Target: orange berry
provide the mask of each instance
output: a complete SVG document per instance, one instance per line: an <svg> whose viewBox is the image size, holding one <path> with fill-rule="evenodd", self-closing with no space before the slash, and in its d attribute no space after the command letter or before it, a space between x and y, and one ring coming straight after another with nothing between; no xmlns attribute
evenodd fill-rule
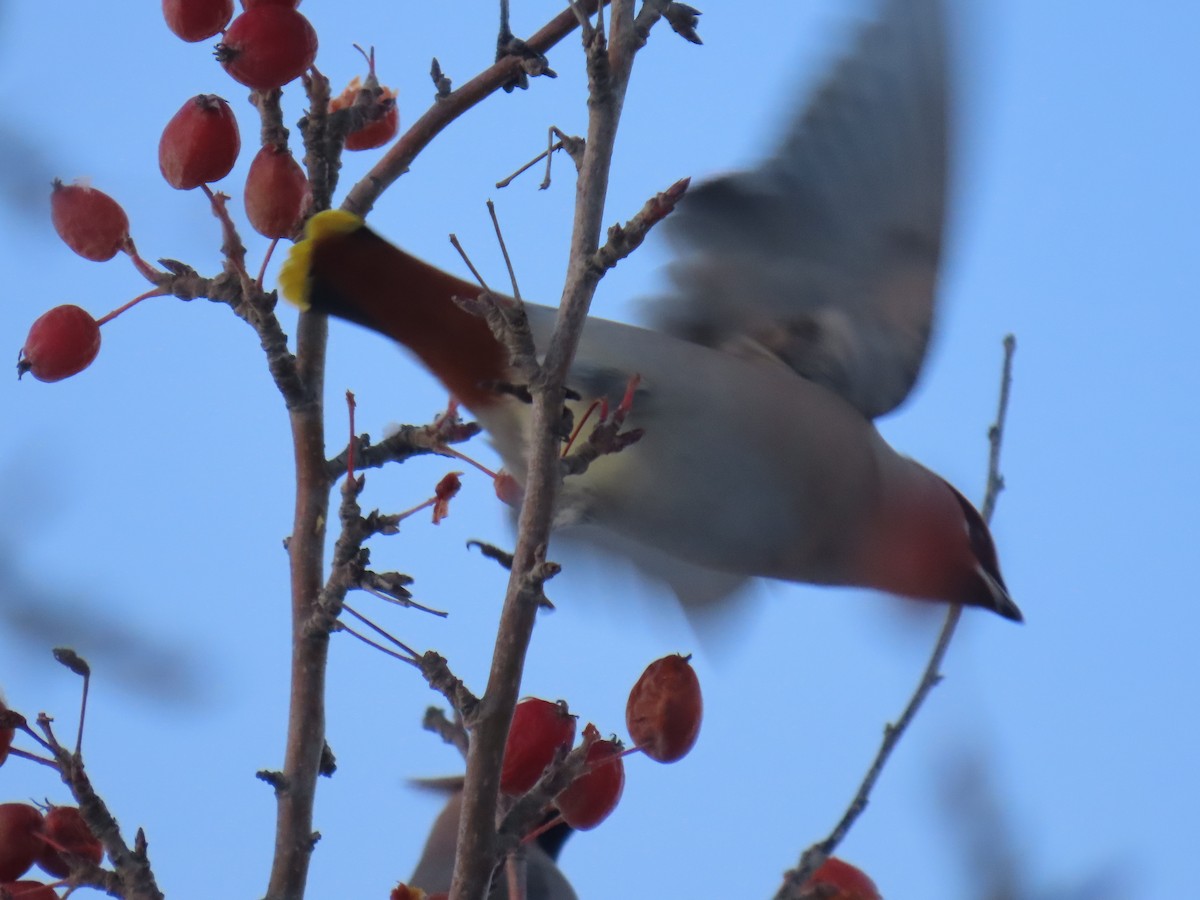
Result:
<svg viewBox="0 0 1200 900"><path fill-rule="evenodd" d="M396 91L383 86L373 103L380 108L371 112L378 115L360 127L347 133L344 144L346 150L359 151L377 148L391 141L399 131L399 111L396 99ZM364 87L356 76L338 97L333 99L330 104L330 112L351 108Z"/></svg>

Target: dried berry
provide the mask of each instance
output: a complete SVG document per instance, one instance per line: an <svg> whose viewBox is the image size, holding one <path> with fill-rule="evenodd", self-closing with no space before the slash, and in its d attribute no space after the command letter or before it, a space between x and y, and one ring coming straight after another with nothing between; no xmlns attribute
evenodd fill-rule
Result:
<svg viewBox="0 0 1200 900"><path fill-rule="evenodd" d="M449 516L449 503L457 495L461 488L461 479L462 472L452 472L444 476L435 487L435 498L432 521L436 526L443 519ZM572 726L571 739L574 735L574 730Z"/></svg>
<svg viewBox="0 0 1200 900"><path fill-rule="evenodd" d="M676 654L655 661L649 665L631 691L627 702L626 721L630 737L636 747L652 759L664 763L677 761L687 754L694 745L700 729L703 707L699 683L687 657Z"/></svg>
<svg viewBox="0 0 1200 900"><path fill-rule="evenodd" d="M882 900L880 893L871 879L859 869L835 857L828 857L805 883L802 889L802 896L810 895L821 900Z"/></svg>
<svg viewBox="0 0 1200 900"><path fill-rule="evenodd" d="M246 213L252 227L263 236L274 239L291 237L300 225L307 204L311 195L310 187L304 172L287 148L268 145L261 148L251 163L247 177L244 198Z"/></svg>
<svg viewBox="0 0 1200 900"><path fill-rule="evenodd" d="M597 826L613 811L622 794L625 780L621 744L613 740L600 740L598 729L590 724L584 729L584 740L592 739L585 756L589 769L558 794L554 801L564 821L576 830L588 830Z"/></svg>
<svg viewBox="0 0 1200 900"><path fill-rule="evenodd" d="M159 145L159 163L161 172L169 184L177 189L188 190L219 180L228 174L236 161L240 148L240 137L236 120L228 103L217 95L201 94L187 101L164 128Z"/></svg>
<svg viewBox="0 0 1200 900"><path fill-rule="evenodd" d="M380 86L375 82L378 92L371 101L375 109L369 106L363 110L374 118L358 128L347 133L344 144L345 149L353 151L369 150L382 146L394 138L399 129L399 111L396 99L396 90ZM330 102L330 112L351 108L364 87L356 76L338 97Z"/></svg>
<svg viewBox="0 0 1200 900"><path fill-rule="evenodd" d="M360 104L357 114L363 117L358 120L361 124L347 132L344 142L345 149L355 151L373 149L390 141L399 129L399 113L394 90L380 85L375 70L375 52L373 47L367 52L355 45L367 60L368 72L364 83L356 76L339 96L330 102L330 111L334 113Z"/></svg>
<svg viewBox="0 0 1200 900"><path fill-rule="evenodd" d="M78 808L69 806L51 806L45 815L42 836L43 843L37 858L38 865L49 874L58 878L68 877L70 867L62 853L74 854L98 866L103 856L103 848L101 843L90 831Z"/></svg>
<svg viewBox="0 0 1200 900"><path fill-rule="evenodd" d="M95 359L100 347L100 333L98 323L87 311L77 306L68 304L53 308L37 319L31 327L17 364L18 378L28 371L38 380L45 382L59 381L83 370Z"/></svg>
<svg viewBox="0 0 1200 900"><path fill-rule="evenodd" d="M262 3L252 6L232 21L216 51L217 58L231 77L252 89L264 91L283 86L301 75L314 61L318 45L316 32L305 17L288 4Z"/></svg>
<svg viewBox="0 0 1200 900"><path fill-rule="evenodd" d="M57 179L53 182L51 198L51 221L62 240L77 254L94 261L106 261L112 258L129 240L129 224L127 216L120 204L107 194L79 182L68 185Z"/></svg>
<svg viewBox="0 0 1200 900"><path fill-rule="evenodd" d="M569 748L574 741L576 722L563 700L556 703L531 697L523 699L516 705L506 744L500 780L501 789L505 794L518 795L527 792L537 781L560 748Z"/></svg>
<svg viewBox="0 0 1200 900"><path fill-rule="evenodd" d="M183 40L189 42L196 42L208 39L221 32L233 16L233 0L162 0L163 15L170 30Z"/></svg>
<svg viewBox="0 0 1200 900"><path fill-rule="evenodd" d="M0 803L0 882L14 881L22 876L33 864L42 846L39 833L44 821L40 811L32 805L19 803Z"/></svg>

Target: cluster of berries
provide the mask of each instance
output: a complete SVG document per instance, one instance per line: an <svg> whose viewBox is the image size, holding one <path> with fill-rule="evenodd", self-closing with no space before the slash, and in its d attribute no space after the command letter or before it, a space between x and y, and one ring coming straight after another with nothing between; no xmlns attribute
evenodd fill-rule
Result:
<svg viewBox="0 0 1200 900"><path fill-rule="evenodd" d="M673 654L656 661L648 667L629 693L626 711L626 724L632 745L628 752L617 739L601 739L596 725L588 724L583 731L586 771L553 799L561 819L577 831L597 827L614 809L624 789L624 754L638 751L658 762L671 763L680 760L692 749L699 732L702 715L702 700L699 683L687 657ZM553 702L531 697L517 703L508 736L500 778L501 792L509 796L520 796L530 791L555 760L563 757L574 743L577 722L564 701Z"/></svg>
<svg viewBox="0 0 1200 900"><path fill-rule="evenodd" d="M93 835L77 807L48 805L42 809L27 803L0 803L0 898L18 900L59 900L52 886L23 878L35 864L55 879L66 879L70 873L70 858L75 857L95 865L99 864L103 856L102 843ZM15 728L0 726L0 767L7 761L15 733ZM7 706L0 700L0 713L7 713Z"/></svg>
<svg viewBox="0 0 1200 900"><path fill-rule="evenodd" d="M233 0L163 0L163 13L169 29L186 42L197 42L221 35L214 55L230 78L264 95L301 77L315 61L319 41L313 26L296 8L300 0L242 0L243 11L234 18ZM202 189L212 197L208 185L227 177L239 157L241 141L237 120L228 102L215 94L200 94L186 101L164 128L159 145L159 167L167 183L178 190ZM56 230L71 249L88 260L103 262L124 251L152 282L162 275L138 258L124 208L109 195L82 183L66 185L56 180L51 197L51 215ZM285 143L266 140L250 164L243 193L246 216L253 229L273 241L294 237L309 213L311 196L308 179ZM40 381L56 381L75 375L91 364L100 349L100 326L142 299L161 293L153 290L98 320L78 305L66 304L49 310L34 322L18 360L18 375L28 372ZM400 126L395 92L378 84L371 51L365 83L355 76L343 93L329 104L330 113L355 108L362 112L344 138L345 150L368 150L382 146L395 136Z"/></svg>
<svg viewBox="0 0 1200 900"><path fill-rule="evenodd" d="M584 756L584 771L553 797L552 806L556 815L537 828L534 836L562 821L576 830L594 829L611 814L622 796L625 781L624 756L638 751L660 763L678 762L692 749L699 734L703 708L700 685L687 657L672 654L650 664L629 693L626 710L626 724L632 744L627 750L617 738L604 739L596 726L589 723L584 729L580 747ZM505 748L500 777L500 792L512 800L526 794L564 763L575 742L577 721L565 702L526 697L516 705ZM391 892L391 900L415 900L427 895L402 883ZM434 894L426 900L438 900L442 895Z"/></svg>

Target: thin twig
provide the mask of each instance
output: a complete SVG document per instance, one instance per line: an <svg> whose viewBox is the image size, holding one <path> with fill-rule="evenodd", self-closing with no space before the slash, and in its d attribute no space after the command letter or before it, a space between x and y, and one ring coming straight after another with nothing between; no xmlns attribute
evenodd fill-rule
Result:
<svg viewBox="0 0 1200 900"><path fill-rule="evenodd" d="M962 615L962 605L951 605L919 682L896 723L885 726L884 737L873 761L850 804L841 819L826 838L805 850L797 867L787 872L774 900L800 900L802 888L812 874L837 847L868 805L871 792L889 758L929 694L942 681L941 666ZM1004 338L1004 355L996 420L988 430L989 454L986 487L982 507L984 520L990 524L998 495L1003 486L1003 479L1000 473L1000 453L1010 394L1015 338L1010 334Z"/></svg>
<svg viewBox="0 0 1200 900"><path fill-rule="evenodd" d="M144 839L136 841L132 851L122 836L119 825L104 802L95 791L86 773L82 756L78 749L73 753L62 746L55 736L49 717L43 714L36 720L46 739L37 739L53 756L54 766L78 805L79 811L92 834L102 843L115 871L109 872L96 866L86 865L71 873L78 883L89 885L129 900L162 900L163 895L157 886L146 852ZM55 649L55 658L83 677L90 671L85 661L72 652ZM26 726L22 730L32 735L31 729Z"/></svg>
<svg viewBox="0 0 1200 900"><path fill-rule="evenodd" d="M458 239L456 234L450 233L449 238L450 242L456 250L484 292L491 293L490 289L480 273L474 265L469 256Z"/></svg>
<svg viewBox="0 0 1200 900"><path fill-rule="evenodd" d="M339 623L338 631L346 633L386 655L418 668L419 663L416 658L396 651L382 644L367 637L344 623Z"/></svg>
<svg viewBox="0 0 1200 900"><path fill-rule="evenodd" d="M411 659L415 660L418 656L417 652L403 642L396 638L384 629L376 624L366 617L359 613L347 604L343 604L343 609L368 627L376 633L408 655Z"/></svg>
<svg viewBox="0 0 1200 900"><path fill-rule="evenodd" d="M354 463L356 470L379 468L390 462L402 462L415 456L434 454L459 457L457 451L449 452L447 444L464 442L479 433L480 429L476 423L440 422L436 424L423 426L405 425L399 427L380 442L372 443L368 435L358 436L354 441ZM350 454L349 447L327 462L327 471L331 479L346 471L349 464Z"/></svg>
<svg viewBox="0 0 1200 900"><path fill-rule="evenodd" d="M1009 334L1003 339L1004 359L996 419L988 432L990 450L988 476L984 500L981 509L981 514L985 521L990 524L998 497L1004 486L1004 480L999 465L1004 426L1006 421L1012 381L1012 363L1016 347L1015 335Z"/></svg>
<svg viewBox="0 0 1200 900"><path fill-rule="evenodd" d="M507 248L496 212L494 202L489 199L486 204L510 279L513 297L519 304L522 300L512 261Z"/></svg>
<svg viewBox="0 0 1200 900"><path fill-rule="evenodd" d="M486 895L501 848L495 827L501 761L540 598L554 497L559 483L559 448L565 381L600 274L591 261L600 244L603 210L617 129L635 49L632 42L633 0L618 0L612 9L612 58L602 30L584 30L589 86L589 130L576 195L577 199L567 277L555 330L546 350L545 363L535 391L528 469L513 568L501 616L486 690L474 719L467 720L472 730L454 874L450 894L451 900L472 900Z"/></svg>
<svg viewBox="0 0 1200 900"><path fill-rule="evenodd" d="M502 189L510 185L515 179L538 163L538 162L551 156L554 152L562 147L562 142L555 142L552 137L548 149L539 154L535 157L524 164L511 174L495 184L496 189Z"/></svg>
<svg viewBox="0 0 1200 900"><path fill-rule="evenodd" d="M454 720L449 719L441 708L432 706L427 708L422 724L424 729L440 736L444 742L456 747L465 759L468 752L469 738L460 718L456 716Z"/></svg>

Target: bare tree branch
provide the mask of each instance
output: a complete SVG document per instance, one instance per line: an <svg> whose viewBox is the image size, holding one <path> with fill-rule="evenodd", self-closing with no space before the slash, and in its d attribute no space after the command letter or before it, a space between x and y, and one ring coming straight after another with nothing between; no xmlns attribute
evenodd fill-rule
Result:
<svg viewBox="0 0 1200 900"><path fill-rule="evenodd" d="M500 766L541 593L540 573L545 563L551 516L561 474L559 454L565 381L597 283L603 272L592 261L600 243L603 213L615 138L635 51L645 40L633 32L633 0L621 0L612 5L611 44L600 29L585 28L584 37L589 89L589 127L576 189L576 207L566 282L555 328L537 379L530 387L534 395L532 441L516 550L487 685L474 720L467 722L472 731L451 900L471 900L485 896L501 851L496 830Z"/></svg>
<svg viewBox="0 0 1200 900"><path fill-rule="evenodd" d="M785 873L783 883L774 900L802 900L802 888L813 873L834 851L868 805L871 793L888 760L929 694L942 679L941 666L962 615L962 605L953 605L949 609L933 650L913 694L895 724L886 724L883 739L874 759L849 806L838 823L826 838L805 850L797 867ZM982 508L985 521L990 522L1003 481L999 470L1000 453L1010 394L1015 338L1009 334L1003 341L1004 355L996 420L989 429L989 460L984 502Z"/></svg>

